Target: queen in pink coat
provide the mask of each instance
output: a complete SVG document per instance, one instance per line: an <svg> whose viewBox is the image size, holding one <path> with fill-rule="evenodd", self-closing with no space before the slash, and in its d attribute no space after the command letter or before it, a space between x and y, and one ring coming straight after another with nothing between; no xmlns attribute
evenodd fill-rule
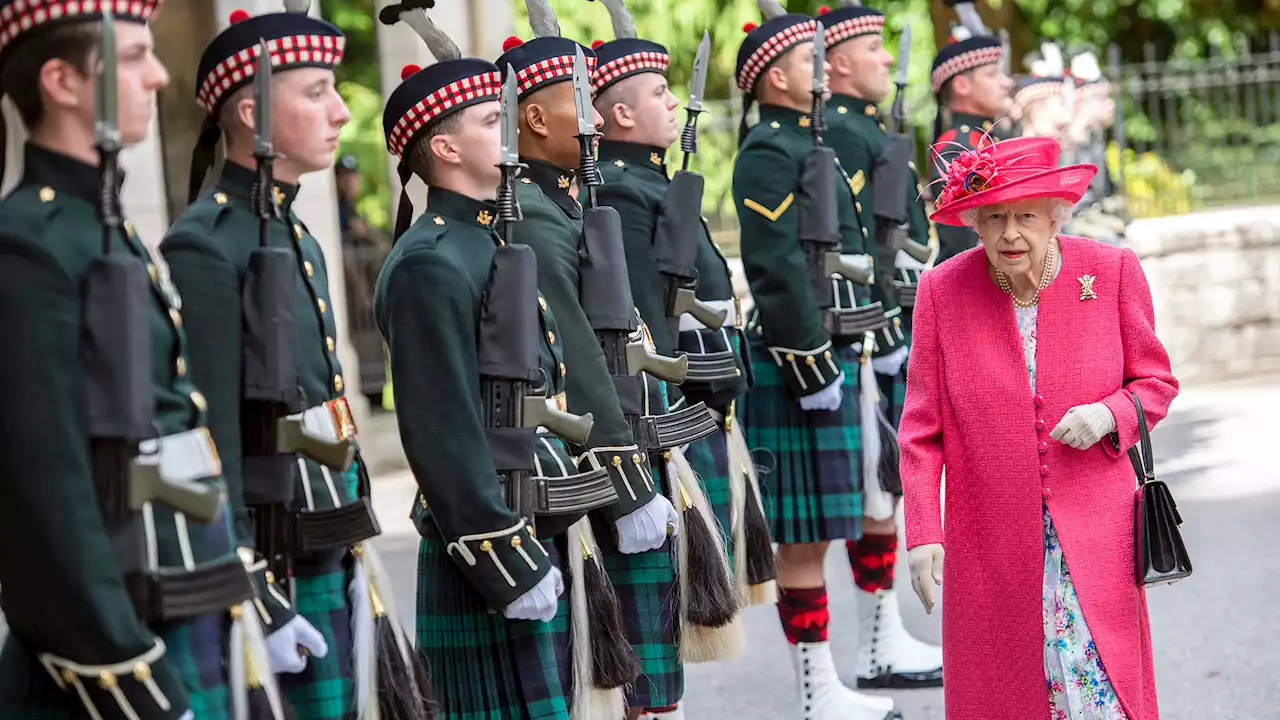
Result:
<svg viewBox="0 0 1280 720"><path fill-rule="evenodd" d="M1134 517L1135 477L1125 451L1139 439L1132 395L1138 395L1151 426L1164 417L1178 389L1165 349L1157 338L1148 283L1133 251L1057 233L1097 170L1092 164L1058 168L1059 146L1048 138L1018 138L959 155L948 167L933 221L974 227L983 242L922 276L914 312L914 335L900 435L907 540L916 592L931 612L934 584L942 584L944 549L946 562L943 637L946 715L949 720L1157 720L1158 711L1145 592L1135 580Z"/></svg>

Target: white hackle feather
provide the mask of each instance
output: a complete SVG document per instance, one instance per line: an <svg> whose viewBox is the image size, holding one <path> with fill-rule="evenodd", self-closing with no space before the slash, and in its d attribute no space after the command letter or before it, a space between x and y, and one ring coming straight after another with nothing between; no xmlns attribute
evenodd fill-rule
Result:
<svg viewBox="0 0 1280 720"><path fill-rule="evenodd" d="M785 8L776 0L758 0L758 5L765 19L769 19L782 16L787 14Z"/></svg>
<svg viewBox="0 0 1280 720"><path fill-rule="evenodd" d="M859 404L862 447L863 487L863 514L875 520L884 520L894 517L894 497L883 489L879 477L879 465L881 450L881 442L877 416L877 406L879 402L878 385L874 369L868 360L859 363L859 383L861 387L861 395Z"/></svg>
<svg viewBox="0 0 1280 720"><path fill-rule="evenodd" d="M1102 79L1102 73L1096 55L1090 51L1085 51L1073 57L1071 64L1071 75L1080 80L1086 82L1094 82Z"/></svg>
<svg viewBox="0 0 1280 720"><path fill-rule="evenodd" d="M530 27L536 37L560 37L560 28L556 16L548 0L524 0L528 11Z"/></svg>
<svg viewBox="0 0 1280 720"><path fill-rule="evenodd" d="M570 577L570 645L572 656L573 695L571 709L571 720L614 720L625 716L625 699L621 688L606 690L595 686L593 652L585 582L585 562L599 562L600 554L588 518L583 518L569 528L567 535L567 560Z"/></svg>
<svg viewBox="0 0 1280 720"><path fill-rule="evenodd" d="M727 624L718 628L710 628L687 623L682 607L681 616L681 637L679 651L684 662L692 663L734 659L742 654L745 649L746 640L740 612ZM679 488L687 495L692 509L700 514L710 529L717 557L723 560L722 569L727 579L732 577L722 539L720 526L703 492L701 482L696 472L680 450L675 448L671 453L670 468L679 486L672 496L682 498ZM686 567L687 543L688 532L682 528L678 540L680 569ZM685 602L688 596L688 572L679 572L681 603ZM679 515L683 522L684 507Z"/></svg>
<svg viewBox="0 0 1280 720"><path fill-rule="evenodd" d="M437 61L458 59L462 57L461 51L451 38L435 24L425 9L419 8L406 9L400 13L400 20L413 29L424 42Z"/></svg>
<svg viewBox="0 0 1280 720"><path fill-rule="evenodd" d="M1045 77L1053 77L1062 76L1065 72L1065 63L1063 54L1061 49L1057 44L1046 42L1041 45L1041 53L1044 61Z"/></svg>
<svg viewBox="0 0 1280 720"><path fill-rule="evenodd" d="M637 34L633 20L626 6L625 0L599 0L609 12L614 33L615 39L623 39L636 38Z"/></svg>
<svg viewBox="0 0 1280 720"><path fill-rule="evenodd" d="M363 558L356 554L349 592L352 609L351 616L355 673L357 709L360 720L379 720L380 710L377 692L377 668L375 627L372 606Z"/></svg>
<svg viewBox="0 0 1280 720"><path fill-rule="evenodd" d="M284 7L286 12L303 13L309 13L311 3L310 0L284 0Z"/></svg>

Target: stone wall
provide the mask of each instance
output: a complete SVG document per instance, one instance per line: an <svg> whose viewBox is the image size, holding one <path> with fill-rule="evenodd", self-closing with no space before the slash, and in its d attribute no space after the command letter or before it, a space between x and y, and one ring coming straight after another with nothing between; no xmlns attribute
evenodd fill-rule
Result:
<svg viewBox="0 0 1280 720"><path fill-rule="evenodd" d="M1175 374L1184 382L1251 376L1280 372L1280 206L1217 210L1180 216L1134 221L1127 231L1128 242L1140 258L1152 289L1158 333L1169 351Z"/></svg>

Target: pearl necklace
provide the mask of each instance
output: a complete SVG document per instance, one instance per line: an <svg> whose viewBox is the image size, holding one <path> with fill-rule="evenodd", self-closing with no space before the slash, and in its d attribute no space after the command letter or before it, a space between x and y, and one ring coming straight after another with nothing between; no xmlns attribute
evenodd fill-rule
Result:
<svg viewBox="0 0 1280 720"><path fill-rule="evenodd" d="M1002 271L996 270L997 281L1000 288L1013 298L1013 302L1016 308L1025 309L1037 306L1040 293L1051 282L1057 263L1057 243L1051 241L1046 256L1037 288L1030 301L1022 301L1016 296L1010 280Z"/></svg>

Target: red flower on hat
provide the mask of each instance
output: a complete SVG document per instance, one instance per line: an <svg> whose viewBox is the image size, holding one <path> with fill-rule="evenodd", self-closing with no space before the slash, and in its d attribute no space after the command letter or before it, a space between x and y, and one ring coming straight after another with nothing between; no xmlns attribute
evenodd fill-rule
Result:
<svg viewBox="0 0 1280 720"><path fill-rule="evenodd" d="M229 15L229 23L233 25L244 21L250 19L250 15L245 9L235 9Z"/></svg>
<svg viewBox="0 0 1280 720"><path fill-rule="evenodd" d="M988 147L979 149L966 151L960 154L947 166L944 181L944 187L936 203L939 208L975 193L991 188L999 176L994 156Z"/></svg>

